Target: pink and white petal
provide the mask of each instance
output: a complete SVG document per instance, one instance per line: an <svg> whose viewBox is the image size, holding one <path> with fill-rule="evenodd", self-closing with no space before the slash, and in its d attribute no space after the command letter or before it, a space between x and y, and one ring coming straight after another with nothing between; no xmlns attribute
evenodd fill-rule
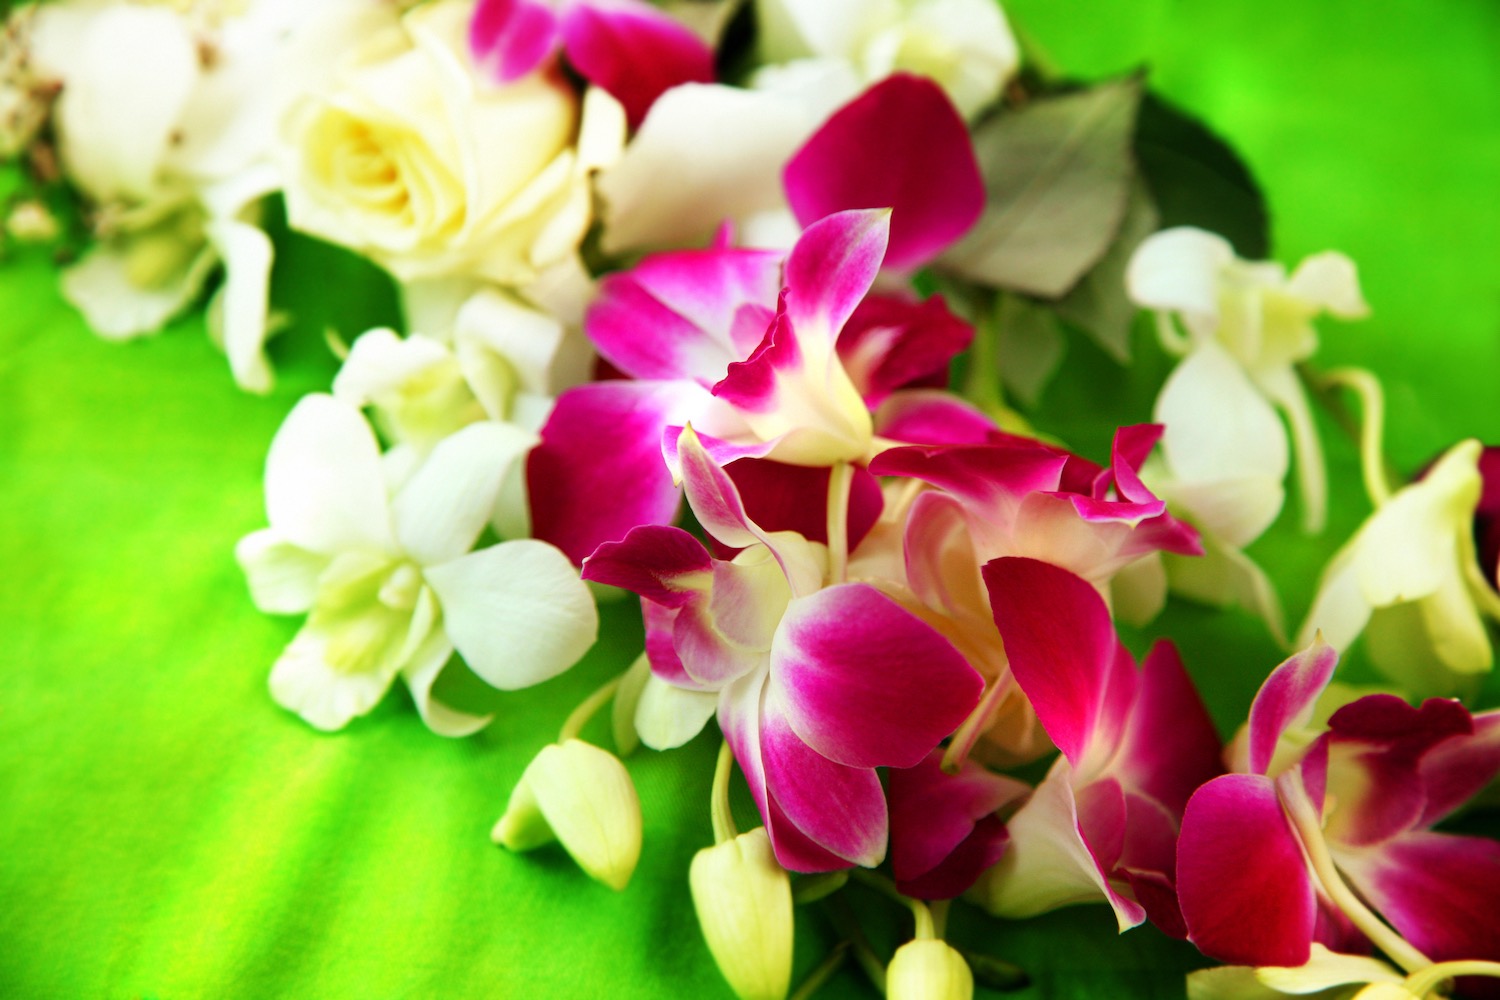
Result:
<svg viewBox="0 0 1500 1000"><path fill-rule="evenodd" d="M432 687L452 656L454 648L441 628L432 632L401 672L422 720L431 731L439 735L457 738L470 735L486 727L493 719L493 715L480 716L462 711L444 703L433 696Z"/></svg>
<svg viewBox="0 0 1500 1000"><path fill-rule="evenodd" d="M983 690L983 679L936 630L866 583L835 585L789 603L770 650L771 690L793 731L819 754L848 767L915 766L973 710Z"/></svg>
<svg viewBox="0 0 1500 1000"><path fill-rule="evenodd" d="M997 428L993 420L978 408L942 390L911 389L895 392L882 403L874 414L874 434L888 441L927 445L967 445L984 443Z"/></svg>
<svg viewBox="0 0 1500 1000"><path fill-rule="evenodd" d="M1084 838L1071 782L1072 772L1065 759L1060 758L1030 798L1006 824L1011 840L999 863L981 877L972 894L994 915L1012 918L1030 917L1064 906L1101 901L1110 902L1122 932L1145 921L1145 910L1113 887Z"/></svg>
<svg viewBox="0 0 1500 1000"><path fill-rule="evenodd" d="M413 475L403 485L391 503L397 538L404 551L422 566L450 561L469 551L492 515L503 479L537 441L534 435L513 425L491 421L481 421L462 428L440 441Z"/></svg>
<svg viewBox="0 0 1500 1000"><path fill-rule="evenodd" d="M319 576L329 563L328 556L309 551L289 542L273 529L262 529L243 537L235 547L235 556L246 576L252 600L258 610L271 614L296 614L308 611L314 602Z"/></svg>
<svg viewBox="0 0 1500 1000"><path fill-rule="evenodd" d="M686 672L674 647L674 636L676 621L681 612L644 599L640 601L645 634L645 651L653 674L671 685L696 690L702 689Z"/></svg>
<svg viewBox="0 0 1500 1000"><path fill-rule="evenodd" d="M673 647L681 666L698 687L717 688L739 676L765 669L775 630L790 597L789 587L777 563L762 546L747 551L733 563L715 563L712 591L707 601L695 601L679 611L673 629Z"/></svg>
<svg viewBox="0 0 1500 1000"><path fill-rule="evenodd" d="M827 544L827 496L831 469L793 465L762 459L747 459L730 463L724 470L734 482L749 518L768 532L790 531L801 535L809 541ZM879 482L863 468L853 467L847 511L848 549L854 550L878 520L884 504Z"/></svg>
<svg viewBox="0 0 1500 1000"><path fill-rule="evenodd" d="M857 307L839 335L836 346L839 360L872 411L899 389L920 384L939 387L946 386L949 360L967 348L973 337L973 327L950 311L941 296L935 295L921 302L889 295L870 294Z"/></svg>
<svg viewBox="0 0 1500 1000"><path fill-rule="evenodd" d="M775 691L769 687L762 705L760 743L768 795L797 829L819 847L857 866L874 867L884 859L887 847L888 819L884 790L873 768L848 766L829 759L807 744L794 730Z"/></svg>
<svg viewBox="0 0 1500 1000"><path fill-rule="evenodd" d="M1467 802L1493 780L1500 771L1500 709L1472 715L1473 731L1471 735L1457 737L1441 742L1422 756L1419 767L1420 780L1427 799L1419 826L1431 827Z"/></svg>
<svg viewBox="0 0 1500 1000"><path fill-rule="evenodd" d="M638 127L657 98L668 89L686 83L711 83L714 79L714 55L711 49L685 26L648 4L634 0L585 0L565 5L559 22L567 59L585 79L603 88L623 104L631 127Z"/></svg>
<svg viewBox="0 0 1500 1000"><path fill-rule="evenodd" d="M1101 722L1105 695L1111 685L1118 643L1104 602L1093 586L1071 572L1038 560L1009 557L988 562L983 570L994 619L1003 639L1011 669L1050 738L1075 766L1087 756Z"/></svg>
<svg viewBox="0 0 1500 1000"><path fill-rule="evenodd" d="M584 328L603 356L622 371L638 379L693 379L708 387L723 378L729 366L747 355L763 338L773 316L779 290L781 255L773 252L727 249L684 251L652 255L631 271L609 275L600 282L599 295L587 314ZM753 339L743 348L734 337L754 328ZM754 319L764 319L756 330Z"/></svg>
<svg viewBox="0 0 1500 1000"><path fill-rule="evenodd" d="M719 692L690 690L673 685L652 673L642 690L634 717L634 725L642 743L654 750L662 751L682 746L698 734L715 712L719 702Z"/></svg>
<svg viewBox="0 0 1500 1000"><path fill-rule="evenodd" d="M1126 844L1127 824L1127 800L1120 783L1112 776L1079 784L1075 780L1073 792L1079 830L1100 871L1108 876L1120 865Z"/></svg>
<svg viewBox="0 0 1500 1000"><path fill-rule="evenodd" d="M1317 910L1315 891L1300 842L1289 825L1272 781L1262 775L1231 774L1216 778L1201 787L1187 803L1178 844L1176 881L1179 903L1192 942L1207 956L1226 962L1250 965L1299 966L1309 957Z"/></svg>
<svg viewBox="0 0 1500 1000"><path fill-rule="evenodd" d="M1031 792L1029 785L989 771L971 759L965 760L958 774L949 774L941 769L942 752L939 748L911 768L894 768L887 773L891 832L891 856L893 873L898 882L910 882L933 870L973 833L976 823Z"/></svg>
<svg viewBox="0 0 1500 1000"><path fill-rule="evenodd" d="M444 630L472 670L493 687L510 691L540 683L569 669L593 644L598 634L598 615L591 594L563 552L543 542L528 539L505 542L426 569L423 574L441 602Z"/></svg>
<svg viewBox="0 0 1500 1000"><path fill-rule="evenodd" d="M1110 475L1115 491L1121 499L1138 504L1152 504L1158 498L1140 481L1138 473L1150 453L1162 436L1163 428L1160 424L1139 424L1118 427L1112 443ZM1102 500L1107 495L1101 491L1095 495Z"/></svg>
<svg viewBox="0 0 1500 1000"><path fill-rule="evenodd" d="M959 238L975 223L984 205L985 191L966 125L943 91L929 79L902 73L885 78L833 114L787 164L783 175L788 199L798 219L805 226L842 210L893 208L886 267L903 270L921 266Z"/></svg>
<svg viewBox="0 0 1500 1000"><path fill-rule="evenodd" d="M358 410L325 394L314 393L301 398L272 439L265 470L268 521L287 541L310 551L329 554L360 548L391 553L395 544L378 443L371 428Z"/></svg>
<svg viewBox="0 0 1500 1000"><path fill-rule="evenodd" d="M1334 859L1353 885L1416 948L1436 961L1467 959L1500 961L1500 913L1494 902L1500 898L1500 842L1482 838L1429 832L1412 832L1371 848L1359 850L1335 849Z"/></svg>
<svg viewBox="0 0 1500 1000"><path fill-rule="evenodd" d="M1139 691L1115 768L1128 786L1146 793L1179 816L1195 789L1222 773L1218 733L1173 644L1164 640L1156 643L1143 661Z"/></svg>
<svg viewBox="0 0 1500 1000"><path fill-rule="evenodd" d="M585 580L629 590L654 603L667 608L679 608L700 597L707 598L712 584L713 560L698 540L680 528L662 525L643 525L630 530L620 542L604 542L584 562L581 576Z"/></svg>
<svg viewBox="0 0 1500 1000"><path fill-rule="evenodd" d="M787 258L784 274L786 312L804 356L827 357L833 353L836 337L873 284L885 257L892 216L888 209L840 211L808 225Z"/></svg>
<svg viewBox="0 0 1500 1000"><path fill-rule="evenodd" d="M1317 637L1309 646L1287 659L1270 674L1257 693L1249 714L1249 768L1255 774L1266 774L1275 755L1279 738L1287 729L1304 727L1312 716L1317 700L1329 683L1338 661L1338 652Z"/></svg>
<svg viewBox="0 0 1500 1000"><path fill-rule="evenodd" d="M608 381L576 387L563 393L541 434L542 442L528 457L527 476L534 536L557 545L578 565L602 542L618 540L636 525L669 523L675 518L680 497L660 454L662 429L681 420L701 391L686 383ZM611 498L608 504L598 502L603 495Z"/></svg>
<svg viewBox="0 0 1500 1000"><path fill-rule="evenodd" d="M870 471L877 476L903 476L922 480L958 496L978 521L987 521L1008 527L1013 523L1025 498L1034 492L1057 489L1061 473L1068 460L1066 454L1033 442L976 446L913 446L890 449L875 457L870 464Z"/></svg>
<svg viewBox="0 0 1500 1000"><path fill-rule="evenodd" d="M478 0L470 22L468 38L470 52L476 65L502 83L515 81L537 69L550 57L561 41L557 16L551 4L540 0Z"/></svg>

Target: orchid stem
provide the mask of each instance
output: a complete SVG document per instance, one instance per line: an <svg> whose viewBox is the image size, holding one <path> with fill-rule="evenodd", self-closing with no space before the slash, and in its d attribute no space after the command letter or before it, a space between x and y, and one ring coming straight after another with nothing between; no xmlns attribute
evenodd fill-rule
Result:
<svg viewBox="0 0 1500 1000"><path fill-rule="evenodd" d="M929 901L927 905L931 915L935 937L944 938L946 934L946 925L951 903L951 899L938 899Z"/></svg>
<svg viewBox="0 0 1500 1000"><path fill-rule="evenodd" d="M1446 980L1459 976L1481 976L1495 978L1500 978L1500 963L1472 960L1439 963L1418 971L1409 976L1404 984L1406 989L1415 996L1424 997Z"/></svg>
<svg viewBox="0 0 1500 1000"><path fill-rule="evenodd" d="M710 814L716 844L721 844L734 839L738 836L738 830L733 818L729 800L729 785L734 759L730 744L725 740L720 747L711 791Z"/></svg>
<svg viewBox="0 0 1500 1000"><path fill-rule="evenodd" d="M958 773L981 734L991 721L1000 702L1010 689L1008 678L1000 678L987 687L975 708L959 727L945 752L940 765L942 771L950 775Z"/></svg>
<svg viewBox="0 0 1500 1000"><path fill-rule="evenodd" d="M847 940L840 940L829 954L803 981L788 1000L808 1000L844 965L851 943Z"/></svg>
<svg viewBox="0 0 1500 1000"><path fill-rule="evenodd" d="M866 976L881 996L885 996L885 964L872 949L848 900L840 894L828 899L828 913L835 927L848 943Z"/></svg>
<svg viewBox="0 0 1500 1000"><path fill-rule="evenodd" d="M826 519L829 551L829 584L837 584L846 580L849 549L848 528L848 511L853 475L853 467L850 462L841 461L835 463L831 469L828 488Z"/></svg>
<svg viewBox="0 0 1500 1000"><path fill-rule="evenodd" d="M914 919L914 938L921 940L935 939L937 935L933 915L925 902L903 895L891 880L872 871L856 869L852 873L852 877L910 909Z"/></svg>
<svg viewBox="0 0 1500 1000"><path fill-rule="evenodd" d="M1382 450L1385 408L1382 388L1374 375L1364 369L1345 368L1326 373L1321 380L1325 386L1347 388L1355 393L1361 401L1362 419L1359 436L1362 472L1366 492L1373 506L1378 509L1391 498L1391 493Z"/></svg>
<svg viewBox="0 0 1500 1000"><path fill-rule="evenodd" d="M564 722L559 734L559 744L576 738L583 728L593 716L614 694L620 685L621 677L617 676L606 683L590 695L573 710Z"/></svg>
<svg viewBox="0 0 1500 1000"><path fill-rule="evenodd" d="M999 301L992 300L975 305L972 319L974 331L963 395L973 404L988 413L997 411L1003 407L1003 397L999 385L998 323Z"/></svg>
<svg viewBox="0 0 1500 1000"><path fill-rule="evenodd" d="M1280 796L1285 811L1297 832L1313 868L1328 895L1358 929L1408 974L1419 973L1434 963L1385 923L1360 900L1347 885L1338 871L1326 845L1318 818L1310 800L1299 784L1287 788L1283 783L1291 775L1283 775L1277 782L1284 792Z"/></svg>

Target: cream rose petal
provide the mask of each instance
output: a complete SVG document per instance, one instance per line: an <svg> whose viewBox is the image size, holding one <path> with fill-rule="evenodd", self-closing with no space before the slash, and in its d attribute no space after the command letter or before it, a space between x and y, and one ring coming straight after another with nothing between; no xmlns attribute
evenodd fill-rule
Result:
<svg viewBox="0 0 1500 1000"><path fill-rule="evenodd" d="M427 569L424 574L441 602L445 628L454 645L475 673L494 687L509 690L530 686L562 673L581 658L598 636L598 616L590 592L564 554L543 542L525 539L505 542Z"/></svg>

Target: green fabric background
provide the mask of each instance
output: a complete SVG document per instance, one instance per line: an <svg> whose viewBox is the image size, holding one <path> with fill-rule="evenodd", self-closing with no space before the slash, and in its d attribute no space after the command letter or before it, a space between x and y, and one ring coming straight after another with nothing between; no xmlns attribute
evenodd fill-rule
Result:
<svg viewBox="0 0 1500 1000"><path fill-rule="evenodd" d="M96 340L59 299L46 261L16 260L0 269L0 627L6 656L0 722L0 996L19 998L667 997L728 995L699 939L684 883L688 860L710 837L706 805L715 743L709 734L674 754L639 753L628 762L644 803L645 845L636 879L619 895L591 883L557 850L516 858L490 845L486 835L525 764L577 701L639 650L639 624L628 605L606 610L607 641L576 671L532 691L489 699L500 715L491 730L462 742L430 736L400 693L337 736L318 735L268 700L264 677L297 623L256 613L231 554L236 539L263 524L260 471L269 438L298 395L326 387L334 366L320 339L325 324L351 335L391 314L391 300L359 267L295 242L277 264L277 300L294 311L295 326L276 345L279 387L266 399L240 394L194 317L147 341L120 346ZM1090 79L1149 63L1154 87L1209 121L1242 152L1267 190L1281 260L1335 246L1358 260L1374 319L1325 329L1323 361L1368 364L1387 380L1391 458L1408 471L1462 435L1500 440L1494 381L1500 372L1500 10L1490 0L1135 2L1015 0L1010 16L1062 68ZM1025 965L1035 984L1015 997L1175 997L1196 953L1145 928L1117 938L1108 910L1090 906L1024 923L997 922L956 906L954 938ZM1233 726L1278 652L1255 621L1175 606L1153 631L1177 636L1221 726ZM1069 372L1045 396L1042 423L1098 456L1111 429L1097 418L1145 420L1161 368L1143 340L1141 369L1126 378L1083 341L1070 341ZM1328 426L1335 512L1327 538L1303 540L1286 519L1256 551L1278 575L1293 625L1305 609L1319 564L1365 512L1350 447ZM817 961L833 934L817 910L799 914L799 974ZM877 944L901 927L895 909L863 898L877 919ZM859 975L846 970L821 995L870 996Z"/></svg>

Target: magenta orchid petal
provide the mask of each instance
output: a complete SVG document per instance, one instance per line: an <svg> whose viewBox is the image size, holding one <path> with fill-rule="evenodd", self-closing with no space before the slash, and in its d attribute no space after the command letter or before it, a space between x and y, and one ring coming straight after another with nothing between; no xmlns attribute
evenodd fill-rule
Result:
<svg viewBox="0 0 1500 1000"><path fill-rule="evenodd" d="M840 334L836 346L840 361L872 410L897 390L914 385L946 386L949 361L972 342L974 328L951 312L940 295L919 301L887 295L870 294L859 304Z"/></svg>
<svg viewBox="0 0 1500 1000"><path fill-rule="evenodd" d="M889 210L841 211L808 225L792 249L785 263L784 277L786 313L800 343L815 344L819 354L831 354L840 331L873 284L886 252L891 218Z"/></svg>
<svg viewBox="0 0 1500 1000"><path fill-rule="evenodd" d="M577 387L562 393L541 433L541 443L528 457L527 478L534 536L557 546L578 564L602 542L619 540L636 525L670 523L675 517L680 497L660 453L661 428L682 419L679 412L692 404L693 386L680 383L607 381Z"/></svg>
<svg viewBox="0 0 1500 1000"><path fill-rule="evenodd" d="M826 588L789 604L770 650L772 684L789 726L819 754L842 765L867 768L878 766L910 767L916 765L973 710L983 690L983 679L938 632L868 584L852 583Z"/></svg>
<svg viewBox="0 0 1500 1000"><path fill-rule="evenodd" d="M714 52L685 25L640 0L586 0L566 5L561 17L560 28L568 60L585 79L603 88L623 104L630 127L638 127L657 98L668 89L683 83L714 83Z"/></svg>
<svg viewBox="0 0 1500 1000"><path fill-rule="evenodd" d="M639 379L694 379L706 388L722 378L730 365L749 354L760 343L774 316L780 287L781 253L751 250L713 249L670 252L648 257L631 270L606 276L600 283L598 297L586 316L585 331L604 357L624 373Z"/></svg>
<svg viewBox="0 0 1500 1000"><path fill-rule="evenodd" d="M883 861L887 847L888 821L885 794L873 768L848 766L831 760L805 742L793 728L773 690L768 690L762 706L760 741L767 792L793 825L820 847L857 866L872 867Z"/></svg>
<svg viewBox="0 0 1500 1000"><path fill-rule="evenodd" d="M632 528L620 542L604 542L583 562L582 579L626 589L667 608L680 608L708 590L714 563L700 541L680 528L660 525L646 525Z"/></svg>
<svg viewBox="0 0 1500 1000"><path fill-rule="evenodd" d="M1455 737L1438 744L1421 757L1420 768L1421 782L1426 794L1426 804L1418 826L1427 827L1440 821L1469 800L1500 773L1500 711L1489 711L1472 716L1473 730L1472 735Z"/></svg>
<svg viewBox="0 0 1500 1000"><path fill-rule="evenodd" d="M977 407L942 390L913 389L896 392L887 398L875 412L874 429L876 435L891 441L923 445L964 445L984 443L996 428L993 420Z"/></svg>
<svg viewBox="0 0 1500 1000"><path fill-rule="evenodd" d="M951 775L941 770L942 749L936 749L914 767L893 769L888 774L891 835L891 860L897 884L915 884L937 869L979 831L977 825L995 817L996 811L1030 793L1029 785L991 772L971 760L965 760L959 772ZM996 846L993 829L987 829L979 838L1003 850L1003 837ZM951 895L956 896L969 888L981 869ZM959 871L947 871L942 880L950 882L959 877Z"/></svg>
<svg viewBox="0 0 1500 1000"><path fill-rule="evenodd" d="M1338 660L1338 653L1319 638L1309 647L1293 655L1276 668L1262 685L1252 705L1249 718L1249 767L1256 774L1267 773L1282 733L1289 727L1305 724L1310 718L1317 700L1331 679Z"/></svg>
<svg viewBox="0 0 1500 1000"><path fill-rule="evenodd" d="M1090 584L1065 569L1033 559L1006 557L989 562L982 568L995 622L1003 639L1012 672L1031 703L1044 730L1071 763L1077 766L1086 755L1100 720L1102 706L1113 676L1117 641L1104 601Z"/></svg>
<svg viewBox="0 0 1500 1000"><path fill-rule="evenodd" d="M1337 852L1336 859L1354 887L1420 951L1437 961L1465 959L1500 960L1500 912L1495 903L1500 897L1500 841L1423 831L1405 834L1374 849Z"/></svg>
<svg viewBox="0 0 1500 1000"><path fill-rule="evenodd" d="M926 900L955 898L970 890L984 872L994 866L1004 854L1009 841L1009 834L1005 824L997 815L987 815L976 821L967 836L961 841L936 865L920 875L910 879L896 878L897 889L905 896Z"/></svg>
<svg viewBox="0 0 1500 1000"><path fill-rule="evenodd" d="M1137 901L1145 911L1148 920L1166 935L1179 940L1185 940L1188 935L1188 929L1182 916L1175 886L1169 877L1157 871L1139 872L1124 868L1122 874Z"/></svg>
<svg viewBox="0 0 1500 1000"><path fill-rule="evenodd" d="M980 216L986 194L965 123L941 89L929 79L898 73L876 84L833 114L788 162L783 175L788 200L799 222L805 226L841 210L894 208L887 266L903 270L924 264L964 234Z"/></svg>
<svg viewBox="0 0 1500 1000"><path fill-rule="evenodd" d="M645 650L653 674L665 682L681 687L703 691L703 686L688 675L674 647L674 633L678 611L643 599L641 604L645 635Z"/></svg>
<svg viewBox="0 0 1500 1000"><path fill-rule="evenodd" d="M1103 778L1074 789L1079 829L1090 852L1104 877L1109 878L1119 864L1125 848L1127 827L1127 805L1124 790L1115 778Z"/></svg>
<svg viewBox="0 0 1500 1000"><path fill-rule="evenodd" d="M1143 662L1139 689L1117 766L1130 785L1150 795L1178 817L1196 788L1222 773L1220 745L1215 726L1182 663L1175 646L1164 640L1154 645Z"/></svg>
<svg viewBox="0 0 1500 1000"><path fill-rule="evenodd" d="M781 401L779 395L784 380L795 376L804 366L805 359L797 335L793 330L784 308L779 308L761 341L745 360L731 363L722 379L712 386L713 394L742 411L753 413L765 413L776 409Z"/></svg>
<svg viewBox="0 0 1500 1000"><path fill-rule="evenodd" d="M903 543L904 563L908 584L916 595L928 606L952 615L968 608L984 608L983 580L972 570L977 563L966 516L960 503L950 495L935 491L928 491L917 495L908 514Z"/></svg>
<svg viewBox="0 0 1500 1000"><path fill-rule="evenodd" d="M830 477L830 469L793 465L762 459L745 459L725 466L725 471L735 483L749 518L768 532L793 531L814 542L827 543L827 496ZM854 467L847 512L848 548L853 551L879 518L884 502L878 481L863 468Z"/></svg>
<svg viewBox="0 0 1500 1000"><path fill-rule="evenodd" d="M537 0L479 0L470 21L468 38L470 50L475 63L502 83L509 83L529 74L549 59L561 41L557 16L551 4Z"/></svg>
<svg viewBox="0 0 1500 1000"><path fill-rule="evenodd" d="M1123 426L1117 430L1112 447L1111 473L1116 492L1123 500L1143 504L1153 503L1157 499L1141 481L1138 474L1140 468L1162 435L1163 427L1157 424Z"/></svg>
<svg viewBox="0 0 1500 1000"><path fill-rule="evenodd" d="M1201 787L1187 803L1178 843L1176 882L1179 902L1190 940L1206 955L1227 963L1256 966L1300 966L1308 960L1317 913L1316 895L1300 843L1285 817L1274 782L1262 775L1229 774L1216 778Z"/></svg>
<svg viewBox="0 0 1500 1000"><path fill-rule="evenodd" d="M1155 799L1145 795L1126 791L1125 796L1126 806L1125 841L1120 853L1119 868L1139 872L1155 872L1171 877L1175 876L1178 828L1181 810L1174 812Z"/></svg>
<svg viewBox="0 0 1500 1000"><path fill-rule="evenodd" d="M1022 503L1031 493L1056 489L1067 458L1064 453L1032 444L1028 446L911 446L887 450L871 460L870 471L877 476L901 476L918 479L939 487L963 500L966 506L984 514L988 521L1007 525L1015 519Z"/></svg>

